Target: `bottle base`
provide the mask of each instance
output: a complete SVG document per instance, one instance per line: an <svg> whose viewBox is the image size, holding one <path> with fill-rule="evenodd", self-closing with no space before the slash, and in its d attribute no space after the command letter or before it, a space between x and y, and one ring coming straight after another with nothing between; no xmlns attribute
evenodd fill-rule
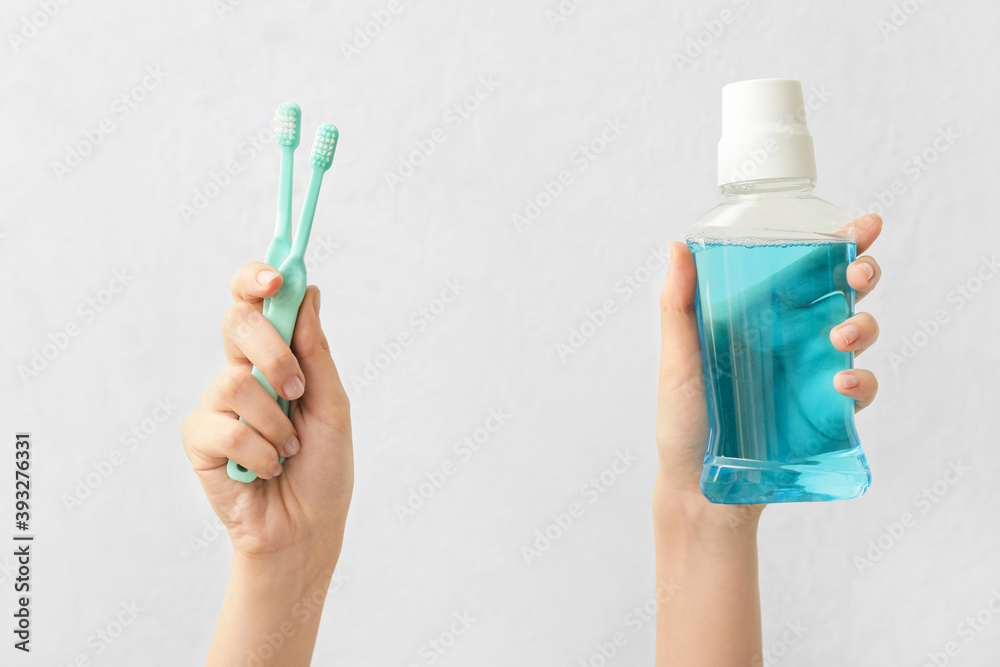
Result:
<svg viewBox="0 0 1000 667"><path fill-rule="evenodd" d="M871 483L870 471L864 456L859 449L825 455L796 463L779 463L719 457L706 459L701 478L701 491L710 502L723 504L754 504L843 500L862 496Z"/></svg>

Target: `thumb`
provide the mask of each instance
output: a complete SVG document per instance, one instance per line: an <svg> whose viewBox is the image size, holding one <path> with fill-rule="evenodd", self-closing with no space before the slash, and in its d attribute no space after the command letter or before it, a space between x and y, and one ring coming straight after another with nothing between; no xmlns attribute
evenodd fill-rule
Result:
<svg viewBox="0 0 1000 667"><path fill-rule="evenodd" d="M297 358L304 374L306 391L299 400L299 408L332 423L349 410L348 399L331 354L328 341L322 329L319 315L320 295L318 287L308 286L299 310L290 347Z"/></svg>
<svg viewBox="0 0 1000 667"><path fill-rule="evenodd" d="M670 245L669 269L660 299L661 323L661 356L657 413L657 441L660 448L661 464L666 464L684 474L693 473L696 484L707 442L708 424L695 298L697 277L693 254L684 243L675 242Z"/></svg>
<svg viewBox="0 0 1000 667"><path fill-rule="evenodd" d="M696 282L697 278L693 255L685 243L673 242L669 249L669 269L660 299L662 344L660 377L661 387L671 387L678 382L686 382L694 376L700 378L702 374L698 328L695 303Z"/></svg>

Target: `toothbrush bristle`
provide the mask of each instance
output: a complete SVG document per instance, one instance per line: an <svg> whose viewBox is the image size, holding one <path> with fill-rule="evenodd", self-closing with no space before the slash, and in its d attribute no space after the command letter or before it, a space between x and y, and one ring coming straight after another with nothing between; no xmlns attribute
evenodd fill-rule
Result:
<svg viewBox="0 0 1000 667"><path fill-rule="evenodd" d="M323 124L318 129L314 141L311 154L311 164L325 171L331 166L333 159L339 135L337 128L331 124Z"/></svg>
<svg viewBox="0 0 1000 667"><path fill-rule="evenodd" d="M279 146L290 146L294 148L299 145L301 133L301 111L299 106L294 103L282 103L277 109L275 113L274 124L274 131L277 142Z"/></svg>

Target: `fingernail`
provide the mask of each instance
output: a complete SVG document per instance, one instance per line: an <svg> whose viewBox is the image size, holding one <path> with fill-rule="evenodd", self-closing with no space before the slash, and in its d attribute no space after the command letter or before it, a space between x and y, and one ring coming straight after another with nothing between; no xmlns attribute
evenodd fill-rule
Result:
<svg viewBox="0 0 1000 667"><path fill-rule="evenodd" d="M314 306L316 315L319 316L320 310L320 293L318 289L314 301Z"/></svg>
<svg viewBox="0 0 1000 667"><path fill-rule="evenodd" d="M280 475L282 473L283 467L279 462L278 464L276 464L272 472L272 477L276 477Z"/></svg>
<svg viewBox="0 0 1000 667"><path fill-rule="evenodd" d="M842 336L846 344L849 345L856 341L860 336L860 330L855 325L849 324L838 329L838 333Z"/></svg>
<svg viewBox="0 0 1000 667"><path fill-rule="evenodd" d="M840 382L844 388L848 389L856 387L860 384L860 380L857 375L852 373L846 372L840 374Z"/></svg>
<svg viewBox="0 0 1000 667"><path fill-rule="evenodd" d="M274 271L268 270L263 270L258 273L256 278L258 282L261 286L267 286L272 281L280 275Z"/></svg>
<svg viewBox="0 0 1000 667"><path fill-rule="evenodd" d="M288 457L292 456L298 452L300 448L300 443L297 437L293 434L289 440L286 443L284 447L284 456Z"/></svg>
<svg viewBox="0 0 1000 667"><path fill-rule="evenodd" d="M286 382L283 388L284 394L290 401L298 398L302 395L304 388L303 382L299 377L295 376Z"/></svg>
<svg viewBox="0 0 1000 667"><path fill-rule="evenodd" d="M860 262L859 264L862 268L866 275L869 282L873 278L874 274L874 270L872 266L866 262Z"/></svg>

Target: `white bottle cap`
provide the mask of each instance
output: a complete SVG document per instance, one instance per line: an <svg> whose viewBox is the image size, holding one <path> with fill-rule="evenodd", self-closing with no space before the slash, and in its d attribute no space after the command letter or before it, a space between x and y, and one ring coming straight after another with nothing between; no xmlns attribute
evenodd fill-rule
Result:
<svg viewBox="0 0 1000 667"><path fill-rule="evenodd" d="M742 81L724 86L722 90L722 133L718 148L718 184L765 179L788 178L816 178L815 158L812 138L806 125L805 109L801 84L798 80L773 78Z"/></svg>

